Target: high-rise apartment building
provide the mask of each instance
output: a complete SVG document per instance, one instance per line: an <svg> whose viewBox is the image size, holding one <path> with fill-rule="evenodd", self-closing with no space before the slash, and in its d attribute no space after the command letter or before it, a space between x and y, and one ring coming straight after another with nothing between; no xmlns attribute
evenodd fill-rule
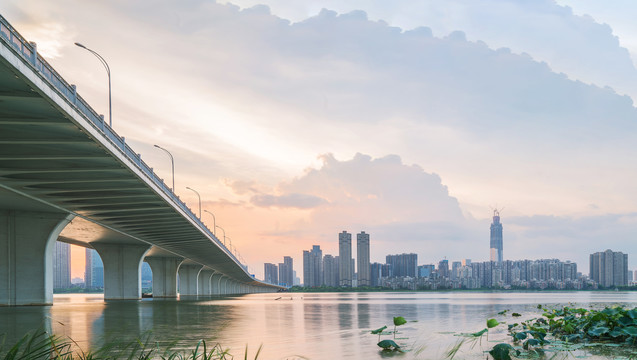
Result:
<svg viewBox="0 0 637 360"><path fill-rule="evenodd" d="M318 245L313 245L312 250L308 251L307 250L303 251L303 279L305 287L317 287L323 285L323 266L322 262L323 260L322 251Z"/></svg>
<svg viewBox="0 0 637 360"><path fill-rule="evenodd" d="M614 252L609 249L603 252L598 252L590 255L590 276L591 280L595 281L602 287L624 286L628 285L627 273L628 269L628 255L621 252Z"/></svg>
<svg viewBox="0 0 637 360"><path fill-rule="evenodd" d="M409 254L387 255L386 258L386 264L390 264L392 271L392 276L397 277L402 277L406 276L413 277L417 277L417 254L411 253Z"/></svg>
<svg viewBox="0 0 637 360"><path fill-rule="evenodd" d="M93 264L92 255L92 249L88 248L85 248L85 267L84 280L85 288L91 288L92 286L92 262Z"/></svg>
<svg viewBox="0 0 637 360"><path fill-rule="evenodd" d="M455 280L459 278L460 272L460 268L463 266L461 261L453 261L452 264L450 278L453 280Z"/></svg>
<svg viewBox="0 0 637 360"><path fill-rule="evenodd" d="M359 287L364 286L371 286L371 282L370 253L370 238L368 234L363 231L357 235L357 278L358 282L357 283Z"/></svg>
<svg viewBox="0 0 637 360"><path fill-rule="evenodd" d="M351 234L344 231L341 233L339 233L339 286L344 287L352 287L353 273L351 264L352 262L351 237Z"/></svg>
<svg viewBox="0 0 637 360"><path fill-rule="evenodd" d="M53 289L65 289L71 287L71 278L70 255L70 245L67 243L56 241L53 262Z"/></svg>
<svg viewBox="0 0 637 360"><path fill-rule="evenodd" d="M442 259L444 260L439 261L438 268L438 273L440 277L449 278L450 276L449 267L449 263L447 259Z"/></svg>
<svg viewBox="0 0 637 360"><path fill-rule="evenodd" d="M370 264L370 275L371 273L370 282L370 286L381 286L382 268L383 264L378 263L374 263Z"/></svg>
<svg viewBox="0 0 637 360"><path fill-rule="evenodd" d="M294 283L294 279L293 260L290 256L284 256L284 262L279 264L279 284L283 286L291 287Z"/></svg>
<svg viewBox="0 0 637 360"><path fill-rule="evenodd" d="M267 283L278 285L279 281L278 280L278 269L276 264L270 263L264 263L264 281Z"/></svg>
<svg viewBox="0 0 637 360"><path fill-rule="evenodd" d="M96 250L87 248L85 251L85 288L95 289L104 288L103 276L104 272L103 267L103 263L99 255Z"/></svg>
<svg viewBox="0 0 637 360"><path fill-rule="evenodd" d="M326 286L335 287L339 287L339 257L326 254L323 258L323 281Z"/></svg>
<svg viewBox="0 0 637 360"><path fill-rule="evenodd" d="M500 217L499 212L496 208L494 211L493 222L490 228L490 260L499 264L503 262L503 228L500 222Z"/></svg>

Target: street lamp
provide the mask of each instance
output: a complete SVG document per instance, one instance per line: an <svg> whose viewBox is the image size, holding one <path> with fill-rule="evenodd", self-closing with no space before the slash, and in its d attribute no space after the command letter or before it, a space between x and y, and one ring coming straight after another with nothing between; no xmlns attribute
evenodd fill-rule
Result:
<svg viewBox="0 0 637 360"><path fill-rule="evenodd" d="M174 182L174 160L173 156L169 151L162 147L158 145L155 145L153 146L162 150L168 154L171 160L171 165L172 183L172 187L171 189L174 194L175 189Z"/></svg>
<svg viewBox="0 0 637 360"><path fill-rule="evenodd" d="M108 77L109 93L109 125L112 129L112 108L111 103L112 105L111 86L111 75L110 68L108 64L103 57L93 50L90 49L80 43L76 42L74 44L79 47L84 49L90 52L97 57L104 66L107 72Z"/></svg>
<svg viewBox="0 0 637 360"><path fill-rule="evenodd" d="M211 212L207 210L203 210L203 211L208 213L212 215L213 219L213 225L214 225L213 229L213 233L216 237L216 220L215 215Z"/></svg>
<svg viewBox="0 0 637 360"><path fill-rule="evenodd" d="M201 197L199 193L195 190L189 187L186 187L186 189L188 189L194 192L198 196L199 202L199 219L201 219Z"/></svg>
<svg viewBox="0 0 637 360"><path fill-rule="evenodd" d="M223 232L224 240L224 247L226 244L226 238L225 231L222 227L215 225L216 228L220 228Z"/></svg>

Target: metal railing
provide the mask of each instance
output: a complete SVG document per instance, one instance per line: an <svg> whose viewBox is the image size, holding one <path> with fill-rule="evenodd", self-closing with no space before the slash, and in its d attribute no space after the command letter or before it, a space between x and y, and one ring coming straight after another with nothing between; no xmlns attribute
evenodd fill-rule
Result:
<svg viewBox="0 0 637 360"><path fill-rule="evenodd" d="M97 129L127 158L167 195L172 199L174 203L190 217L218 246L250 275L247 269L247 265L243 265L238 259L214 234L174 192L165 184L164 180L158 177L154 172L141 158L141 154L137 153L125 143L125 137L120 137L88 103L77 93L75 85L68 84L53 68L48 62L37 53L37 47L35 43L29 42L14 29L2 15L0 15L0 36L8 45L12 47L22 56L26 63L30 64L48 83Z"/></svg>

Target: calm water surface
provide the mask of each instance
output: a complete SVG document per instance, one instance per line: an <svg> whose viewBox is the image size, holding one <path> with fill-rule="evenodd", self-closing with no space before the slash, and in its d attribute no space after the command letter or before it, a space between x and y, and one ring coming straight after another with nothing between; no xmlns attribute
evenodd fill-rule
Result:
<svg viewBox="0 0 637 360"><path fill-rule="evenodd" d="M0 334L6 334L10 343L28 331L43 325L57 334L70 337L85 350L113 339L131 340L148 334L161 344L176 343L176 347L191 348L201 339L212 340L230 348L236 358L243 358L244 349L247 344L253 359L259 344L264 346L259 359L294 359L304 357L312 359L379 359L383 357L376 345L379 336L369 334L370 330L386 325L391 328L393 316L402 316L409 320L416 320L399 328L398 342L412 350L398 358L405 359L440 359L459 338L448 332L473 332L485 328L485 319L493 317L507 321L496 313L506 309L523 314L522 319L537 316L537 304L556 305L573 303L580 306L619 304L637 307L637 292L538 292L520 293L498 292L437 292L433 293L320 293L252 294L233 297L104 302L101 295L56 295L53 307L0 307ZM458 354L457 359L485 359L484 351L506 337L503 325L490 332L490 342L483 340L482 345Z"/></svg>

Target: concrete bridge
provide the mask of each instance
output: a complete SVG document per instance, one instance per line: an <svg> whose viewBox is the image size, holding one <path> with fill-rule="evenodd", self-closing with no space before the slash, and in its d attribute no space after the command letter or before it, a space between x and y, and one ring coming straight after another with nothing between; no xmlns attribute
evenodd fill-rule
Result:
<svg viewBox="0 0 637 360"><path fill-rule="evenodd" d="M140 266L142 261L148 262L153 272L153 297L171 297L190 295L240 294L255 292L274 292L282 288L254 279L235 256L166 185L141 158L77 93L75 86L68 84L37 52L36 44L28 42L0 15L0 306L51 304L53 296L52 256L56 240L96 249L104 264L104 299L139 299L141 295Z"/></svg>

